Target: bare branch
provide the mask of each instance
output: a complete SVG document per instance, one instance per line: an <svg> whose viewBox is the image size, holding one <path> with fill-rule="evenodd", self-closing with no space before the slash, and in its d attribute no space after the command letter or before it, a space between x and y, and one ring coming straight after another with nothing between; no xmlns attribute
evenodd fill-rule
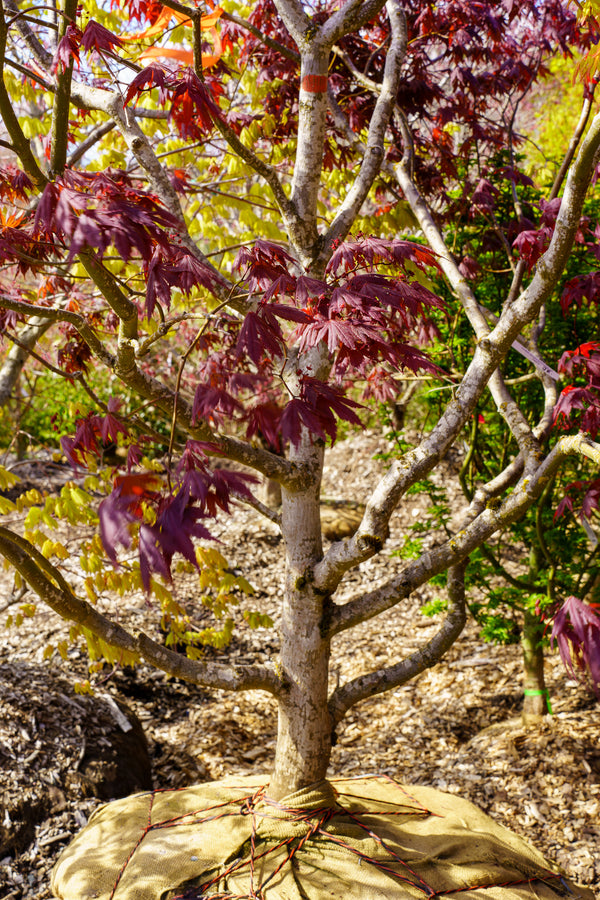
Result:
<svg viewBox="0 0 600 900"><path fill-rule="evenodd" d="M557 378L554 377L554 373L550 374L544 371L540 375L544 393L544 410L539 423L534 429L534 434L538 440L543 441L549 436L554 420L554 410L558 397ZM542 304L537 324L532 330L529 343L536 356L540 356L538 342L545 326L546 318L546 304Z"/></svg>
<svg viewBox="0 0 600 900"><path fill-rule="evenodd" d="M334 727L340 722L347 710L362 700L401 685L438 663L462 632L466 620L464 575L467 563L467 558L448 570L448 612L440 629L424 646L396 664L359 677L336 689L331 696L328 705Z"/></svg>
<svg viewBox="0 0 600 900"><path fill-rule="evenodd" d="M9 400L18 378L29 356L30 351L51 325L50 320L39 317L33 320L23 328L13 346L8 352L0 370L0 406L4 406ZM7 332L6 336L11 340L11 335Z"/></svg>
<svg viewBox="0 0 600 900"><path fill-rule="evenodd" d="M410 168L403 160L392 169L393 173L421 228L430 246L438 256L438 262L450 284L460 301L479 340L488 335L490 330L485 317L466 279L460 272L452 254L448 249L441 233L427 205L421 196L410 174Z"/></svg>
<svg viewBox="0 0 600 900"><path fill-rule="evenodd" d="M558 196L565 177L586 127L591 113L593 102L593 98L596 86L595 82L592 80L586 89L590 94L583 99L581 114L572 136L564 158L555 178L551 191L548 198L550 202Z"/></svg>
<svg viewBox="0 0 600 900"><path fill-rule="evenodd" d="M281 514L260 501L252 495L249 496L241 494L233 490L230 494L243 504L252 507L263 516L278 526L281 526Z"/></svg>
<svg viewBox="0 0 600 900"><path fill-rule="evenodd" d="M88 136L69 156L67 162L68 166L73 166L100 140L107 134L114 129L116 124L113 119L94 128Z"/></svg>
<svg viewBox="0 0 600 900"><path fill-rule="evenodd" d="M178 2L178 0L164 0L164 5L171 9L175 11L189 16L190 20L192 19L195 9L194 7L189 7L182 3Z"/></svg>
<svg viewBox="0 0 600 900"><path fill-rule="evenodd" d="M289 33L299 48L305 43L305 35L311 31L311 21L304 8L300 0L274 0L277 10Z"/></svg>
<svg viewBox="0 0 600 900"><path fill-rule="evenodd" d="M383 79L371 119L362 163L355 181L341 204L335 217L323 239L321 258L326 260L335 241L344 239L351 227L369 191L381 169L384 156L384 143L386 131L395 105L400 77L400 70L406 54L407 44L407 34L406 17L397 0L388 0L386 6L391 28L391 43L386 58Z"/></svg>
<svg viewBox="0 0 600 900"><path fill-rule="evenodd" d="M59 66L56 76L56 87L53 106L50 136L50 172L53 177L62 173L66 164L67 153L69 113L73 64L72 58L66 67L61 71ZM64 7L59 21L58 42L64 37L68 26L74 22L76 16L78 0L64 0Z"/></svg>
<svg viewBox="0 0 600 900"><path fill-rule="evenodd" d="M63 618L72 621L89 630L110 645L141 657L154 666L171 675L203 686L233 691L260 689L277 696L285 689L274 668L270 666L226 666L221 664L196 661L168 649L142 633L133 634L104 616L89 603L76 597L58 569L48 562L32 544L8 529L0 526L0 552L14 567L37 595Z"/></svg>
<svg viewBox="0 0 600 900"><path fill-rule="evenodd" d="M331 47L346 34L357 30L375 17L381 10L385 4L385 0L347 0L339 10L330 16L320 29L319 39L324 46Z"/></svg>
<svg viewBox="0 0 600 900"><path fill-rule="evenodd" d="M523 456L519 453L497 476L486 483L477 487L468 507L464 509L454 527L456 531L461 531L483 511L490 500L498 497L517 483L523 472L524 464Z"/></svg>
<svg viewBox="0 0 600 900"><path fill-rule="evenodd" d="M334 608L329 632L331 636L373 617L394 606L432 577L459 563L496 532L505 528L524 514L540 496L564 460L571 455L582 455L591 459L600 467L600 445L593 442L584 434L562 437L532 476L522 477L512 493L497 507L487 507L463 530L436 548L423 554L404 568L401 573L383 586Z"/></svg>
<svg viewBox="0 0 600 900"><path fill-rule="evenodd" d="M12 102L5 85L4 78L4 70L8 29L4 15L4 10L0 4L0 113L11 140L12 148L19 158L26 173L37 187L41 188L46 184L47 179L31 149L29 141L24 135Z"/></svg>
<svg viewBox="0 0 600 900"><path fill-rule="evenodd" d="M95 284L119 319L121 334L128 339L136 341L138 334L138 313L137 306L124 294L115 278L88 249L77 254L79 259Z"/></svg>
<svg viewBox="0 0 600 900"><path fill-rule="evenodd" d="M11 607L19 603L28 592L28 588L26 586L22 586L17 592L12 592L7 601L0 606L0 615L2 614Z"/></svg>
<svg viewBox="0 0 600 900"><path fill-rule="evenodd" d="M24 17L20 15L19 10L14 0L2 0L3 5L12 17L11 24L14 22L36 60L41 67L49 72L52 64L52 55L43 46Z"/></svg>
<svg viewBox="0 0 600 900"><path fill-rule="evenodd" d="M492 395L499 413L504 419L516 441L520 451L524 458L526 467L530 461L535 465L535 456L541 452L541 446L534 436L532 427L521 409L510 393L498 368L489 379L488 387Z"/></svg>
<svg viewBox="0 0 600 900"><path fill-rule="evenodd" d="M216 443L223 456L240 463L259 472L265 476L278 482L284 487L295 490L303 486L310 476L301 466L292 464L287 460L260 447L254 447L247 443L234 437L224 435L210 436L210 441Z"/></svg>
<svg viewBox="0 0 600 900"><path fill-rule="evenodd" d="M9 57L6 57L5 61L5 65L18 71L27 78L39 84L45 91L52 92L55 90L54 86L41 77L38 73L26 66L22 65Z"/></svg>
<svg viewBox="0 0 600 900"><path fill-rule="evenodd" d="M116 360L105 348L103 343L97 336L83 317L71 311L57 308L39 307L33 304L15 300L5 295L0 294L0 307L20 313L37 317L43 312L43 317L51 322L63 321L68 322L76 328L95 355L106 365L113 369L116 364Z"/></svg>
<svg viewBox="0 0 600 900"><path fill-rule="evenodd" d="M269 48L273 50L291 61L300 62L300 54L296 51L265 35L254 25L241 17L231 13L223 12L222 18L240 26L252 34Z"/></svg>
<svg viewBox="0 0 600 900"><path fill-rule="evenodd" d="M300 216L293 202L289 200L278 177L276 170L266 163L241 141L236 134L224 120L216 117L214 124L234 152L261 176L270 187L292 241L296 242L302 232Z"/></svg>

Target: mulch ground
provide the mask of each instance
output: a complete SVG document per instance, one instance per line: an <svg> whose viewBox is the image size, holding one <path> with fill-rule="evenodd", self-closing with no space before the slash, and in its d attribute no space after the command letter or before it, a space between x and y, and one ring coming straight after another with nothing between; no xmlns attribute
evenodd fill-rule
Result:
<svg viewBox="0 0 600 900"><path fill-rule="evenodd" d="M519 718L522 696L519 648L483 644L472 622L442 662L399 690L371 699L351 710L340 728L331 766L332 776L383 772L408 783L426 784L468 798L529 841L579 883L600 892L600 708L593 695L568 678L558 658L548 653L546 675L554 713L540 728L523 729ZM88 742L111 741L109 712L87 717L72 706L81 699L59 686L87 676L83 650L71 648L67 660L43 661L44 646L66 634L66 626L50 611L42 608L33 618L3 634L0 650L0 742L0 835L10 833L9 801L29 790L39 805L39 819L16 845L0 851L0 900L45 900L50 897L49 874L57 855L102 801L80 773ZM243 696L203 690L162 676L141 665L136 671L105 672L97 690L134 710L144 729L156 787L179 787L228 775L269 772L275 748L276 710L269 697L257 691ZM382 617L339 636L332 647L332 685L399 658L429 640L441 620L422 617L418 607L435 594L428 586ZM272 615L276 624L283 577L283 546L276 527L253 511L241 508L217 529L222 551L256 588L255 596L243 602ZM329 455L322 492L329 498L360 500L375 481L380 465L372 455L386 446L370 432L339 443ZM382 554L350 574L339 597L348 597L389 577L403 562L390 554L411 522L423 516L428 500L415 494L392 520L390 541ZM212 656L244 662L273 657L277 648L276 629L252 631L241 621L230 647ZM147 623L149 611L142 596L105 600L122 622ZM190 576L180 582L181 599L199 606L197 586ZM50 734L61 734L61 751L48 752ZM43 698L57 678L52 704ZM439 476L449 485L451 469ZM10 588L6 575L3 582L6 596ZM69 536L75 549L78 535Z"/></svg>

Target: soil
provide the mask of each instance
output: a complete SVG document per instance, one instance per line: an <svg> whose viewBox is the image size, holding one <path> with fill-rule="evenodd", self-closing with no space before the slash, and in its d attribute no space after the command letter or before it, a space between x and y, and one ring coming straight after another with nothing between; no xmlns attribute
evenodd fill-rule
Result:
<svg viewBox="0 0 600 900"><path fill-rule="evenodd" d="M48 900L50 871L58 855L98 805L110 797L145 787L144 734L155 787L180 787L233 774L268 773L275 753L276 712L273 700L259 691L240 696L201 689L141 666L135 670L107 670L97 675L94 699L74 694L72 684L88 675L84 650L76 646L46 662L43 648L68 636L68 627L50 610L41 607L33 618L3 633L0 655L0 900ZM519 648L483 644L472 621L441 663L397 691L370 699L351 710L339 729L330 774L386 773L409 784L425 784L463 796L530 841L570 877L600 894L600 708L593 694L569 678L558 658L548 652L546 675L553 711L539 727L521 727L522 684ZM273 657L276 653L278 601L282 589L284 548L277 527L252 509L240 507L214 530L231 565L253 584L257 593L240 604L238 625L230 646L211 656L244 663ZM401 657L423 645L436 631L442 618L422 616L420 606L441 593L428 585L381 617L340 635L334 642L331 671L333 685ZM381 437L368 431L339 442L329 453L323 488L329 518L338 501L351 499L353 510L375 483L382 464L372 456L389 448ZM423 519L429 500L419 494L410 496L392 520L385 551L349 574L337 601L383 582L402 566L402 559L390 554L401 545L408 525ZM159 635L144 597L102 598L103 607L125 623ZM52 490L65 475L39 463L20 472L32 484ZM243 606L271 614L275 628L251 630L239 615ZM199 587L191 575L179 580L179 598L200 614ZM455 502L454 458L437 477ZM3 576L0 610L14 613L19 603L10 603L9 575ZM78 534L66 534L75 560ZM122 724L140 722L144 735ZM131 730L135 731L134 745L121 740ZM440 539L431 531L425 543ZM73 562L69 577L77 575Z"/></svg>

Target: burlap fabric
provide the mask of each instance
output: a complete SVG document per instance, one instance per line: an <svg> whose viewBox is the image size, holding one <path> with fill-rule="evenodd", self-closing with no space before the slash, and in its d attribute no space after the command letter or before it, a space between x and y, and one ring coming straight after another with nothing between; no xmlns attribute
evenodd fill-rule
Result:
<svg viewBox="0 0 600 900"><path fill-rule="evenodd" d="M459 892L463 900L549 900L561 896L594 900L591 891L567 885L536 851L514 834L499 825L466 800L421 786L405 787L386 777L373 777L322 782L274 804L264 798L265 777L234 778L177 791L160 791L136 795L102 806L59 858L53 873L52 891L62 900L173 900L180 897L263 898L267 900L322 900L327 897L360 900L437 897Z"/></svg>

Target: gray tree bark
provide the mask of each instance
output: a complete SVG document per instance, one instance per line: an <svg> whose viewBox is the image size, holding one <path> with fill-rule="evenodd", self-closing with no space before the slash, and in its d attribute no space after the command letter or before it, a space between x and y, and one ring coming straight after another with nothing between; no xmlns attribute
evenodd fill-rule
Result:
<svg viewBox="0 0 600 900"><path fill-rule="evenodd" d="M29 356L29 350L32 350L51 325L51 321L39 318L33 318L21 331L18 338L19 343L14 343L6 356L5 360L0 369L0 407L6 405L13 395L18 379Z"/></svg>

